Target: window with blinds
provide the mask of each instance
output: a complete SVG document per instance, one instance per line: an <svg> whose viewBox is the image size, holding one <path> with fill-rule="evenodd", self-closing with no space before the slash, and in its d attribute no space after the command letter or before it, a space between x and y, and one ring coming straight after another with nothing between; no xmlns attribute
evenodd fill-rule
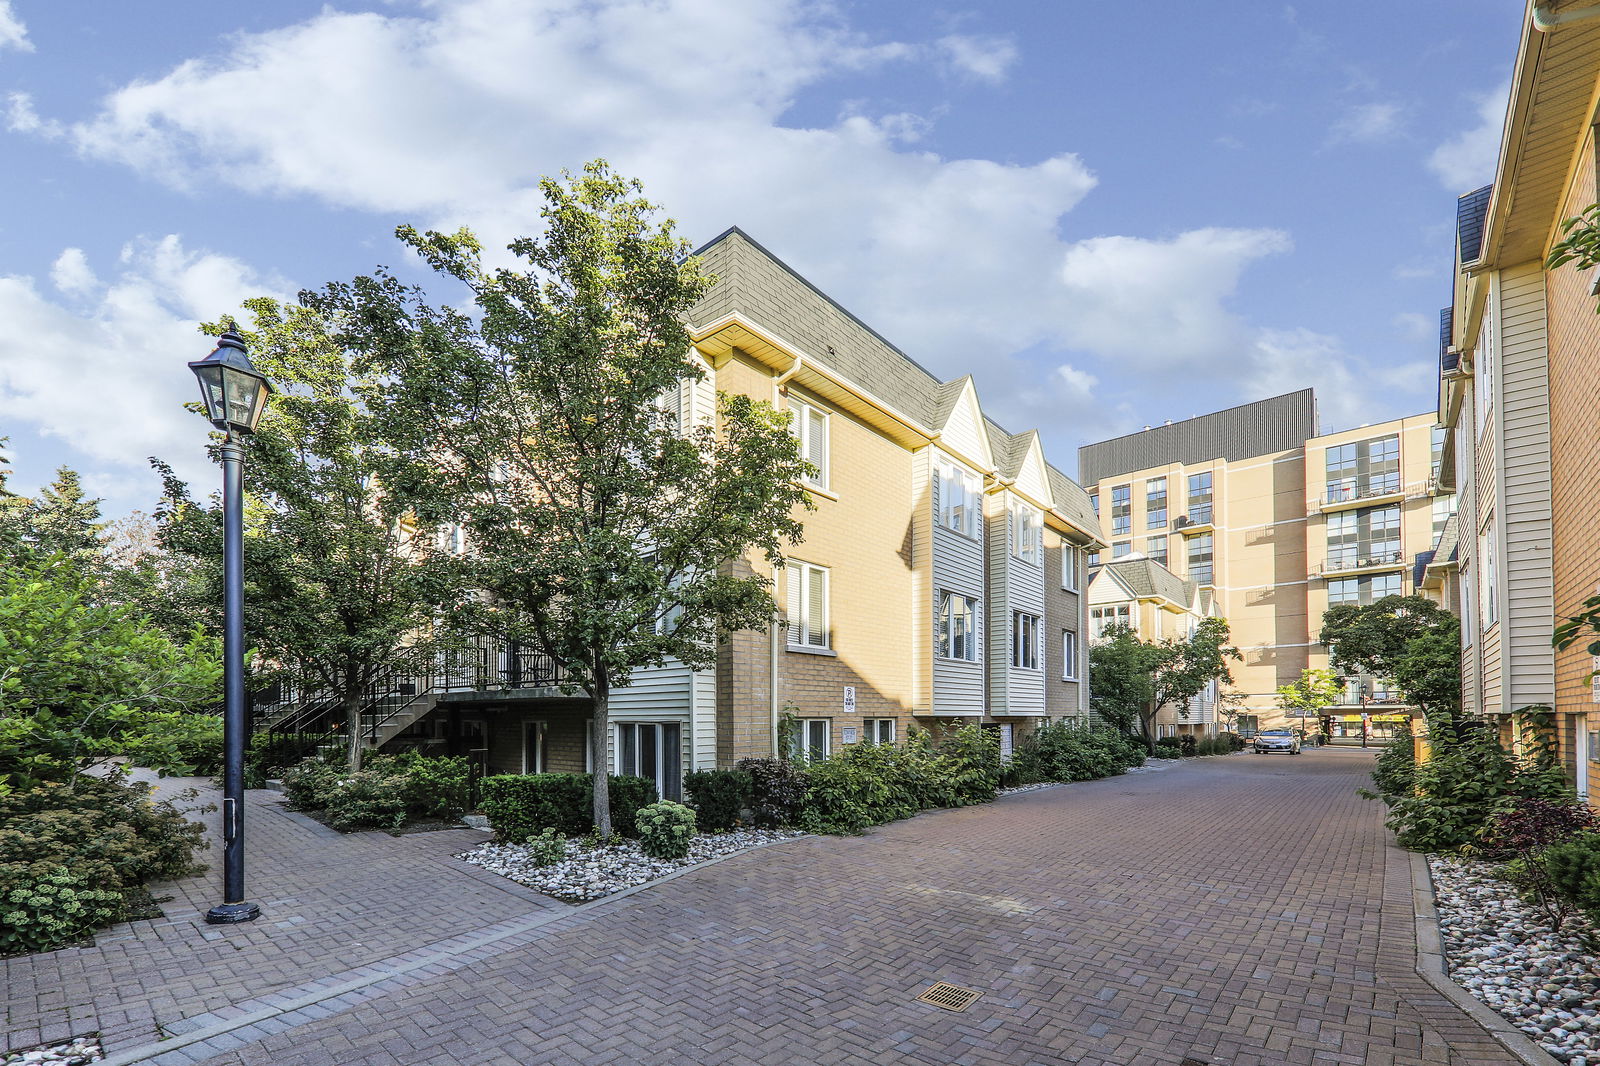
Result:
<svg viewBox="0 0 1600 1066"><path fill-rule="evenodd" d="M808 563L791 561L787 565L787 600L788 644L797 647L829 648L828 609L828 570Z"/></svg>
<svg viewBox="0 0 1600 1066"><path fill-rule="evenodd" d="M827 412L806 402L791 399L790 406L792 413L791 430L799 438L801 455L816 469L807 479L807 483L823 489L827 489L829 482L829 429Z"/></svg>

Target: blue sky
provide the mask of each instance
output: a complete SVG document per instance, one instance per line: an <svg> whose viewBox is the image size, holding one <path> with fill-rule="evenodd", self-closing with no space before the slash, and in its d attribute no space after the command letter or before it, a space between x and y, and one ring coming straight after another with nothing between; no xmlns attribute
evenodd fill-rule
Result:
<svg viewBox="0 0 1600 1066"><path fill-rule="evenodd" d="M938 375L975 374L984 408L1014 431L1039 427L1052 461L1072 472L1077 444L1309 385L1317 387L1326 430L1430 409L1438 309L1448 302L1454 196L1490 180L1523 7L1517 0L1430 0L1302 5L1148 0L1144 4L765 0L455 0L451 2L95 5L0 0L0 423L18 490L29 493L64 462L81 470L111 515L152 506L158 488L144 457L157 454L209 491L203 424L180 408L195 387L184 364L210 349L195 327L258 294L286 295L387 264L423 281L391 237L396 224L475 229L494 247L534 226L537 178L600 156L636 177L697 244L735 223Z"/></svg>

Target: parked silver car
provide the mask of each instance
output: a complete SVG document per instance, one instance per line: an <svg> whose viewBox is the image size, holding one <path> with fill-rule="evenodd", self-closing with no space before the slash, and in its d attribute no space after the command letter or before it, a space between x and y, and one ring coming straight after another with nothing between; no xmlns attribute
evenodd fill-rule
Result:
<svg viewBox="0 0 1600 1066"><path fill-rule="evenodd" d="M1262 730L1254 736L1254 753L1283 752L1294 754L1301 754L1301 743L1299 737L1288 728Z"/></svg>

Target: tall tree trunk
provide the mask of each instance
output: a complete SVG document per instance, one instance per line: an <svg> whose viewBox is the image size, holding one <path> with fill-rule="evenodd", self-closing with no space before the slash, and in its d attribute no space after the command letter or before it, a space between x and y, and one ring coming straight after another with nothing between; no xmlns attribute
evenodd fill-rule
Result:
<svg viewBox="0 0 1600 1066"><path fill-rule="evenodd" d="M604 668L596 669L592 696L593 704L590 737L591 763L593 770L593 819L602 839L609 840L612 834L612 827L609 797L609 762L607 755L609 732L609 682Z"/></svg>
<svg viewBox="0 0 1600 1066"><path fill-rule="evenodd" d="M358 687L346 691L343 698L345 717L348 733L348 747L347 760L351 772L361 770L364 750L362 733L361 691Z"/></svg>

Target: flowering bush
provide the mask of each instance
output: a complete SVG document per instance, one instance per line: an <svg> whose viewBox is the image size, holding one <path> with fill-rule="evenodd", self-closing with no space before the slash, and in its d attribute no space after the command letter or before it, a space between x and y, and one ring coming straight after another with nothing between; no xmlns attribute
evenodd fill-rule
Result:
<svg viewBox="0 0 1600 1066"><path fill-rule="evenodd" d="M694 810L667 799L640 808L634 817L641 849L647 856L662 860L676 860L687 856L690 843L695 835L696 823Z"/></svg>

